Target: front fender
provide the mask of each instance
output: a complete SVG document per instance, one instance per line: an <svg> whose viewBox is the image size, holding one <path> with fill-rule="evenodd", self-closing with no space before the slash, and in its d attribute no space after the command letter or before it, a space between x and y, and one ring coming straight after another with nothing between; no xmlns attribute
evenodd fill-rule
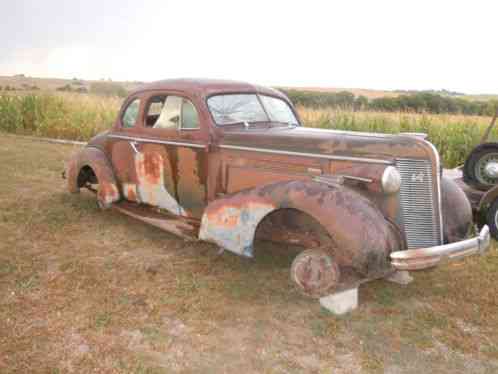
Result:
<svg viewBox="0 0 498 374"><path fill-rule="evenodd" d="M98 181L98 187L97 196L99 200L106 204L110 204L120 199L120 195L115 176L110 163L103 151L95 147L87 146L75 154L69 161L66 167L66 172L68 188L71 193L78 193L81 187L79 179L81 170L85 167L89 167L93 170Z"/></svg>
<svg viewBox="0 0 498 374"><path fill-rule="evenodd" d="M238 254L249 257L253 257L253 243L257 226L266 215L279 209L292 208L308 214L321 224L332 238L334 245L334 256L340 265L352 267L366 275L375 273L389 266L389 253L394 250L404 249L405 245L397 229L385 219L382 214L368 199L347 187L339 184L328 185L312 181L284 181L247 190L223 197L210 203L203 214L199 235L200 239L215 243L221 247Z"/></svg>
<svg viewBox="0 0 498 374"><path fill-rule="evenodd" d="M449 243L460 241L467 237L472 224L472 210L471 205L467 197L463 191L454 180L444 177L441 180L442 204L444 242Z"/></svg>

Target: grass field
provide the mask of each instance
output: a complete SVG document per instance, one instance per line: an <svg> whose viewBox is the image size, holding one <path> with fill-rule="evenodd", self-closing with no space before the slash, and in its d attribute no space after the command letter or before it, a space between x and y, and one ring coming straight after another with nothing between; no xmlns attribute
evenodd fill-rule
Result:
<svg viewBox="0 0 498 374"><path fill-rule="evenodd" d="M317 302L303 297L291 287L288 270L296 250L268 243L256 243L256 259L248 260L228 253L218 256L215 246L203 243L190 243L112 211L98 211L92 194L69 195L60 176L64 161L78 148L28 140L11 135L0 134L0 236L0 373L159 373L182 372L207 373L425 373L498 373L498 300L496 293L496 276L498 272L498 252L496 246L485 256L445 265L437 270L415 273L415 282L403 288L380 280L360 287L360 307L348 316L337 318L321 310Z"/></svg>

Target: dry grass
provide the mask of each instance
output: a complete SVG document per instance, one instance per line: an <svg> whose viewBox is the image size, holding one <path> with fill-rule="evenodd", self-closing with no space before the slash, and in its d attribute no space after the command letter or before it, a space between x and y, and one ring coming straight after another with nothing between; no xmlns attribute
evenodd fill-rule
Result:
<svg viewBox="0 0 498 374"><path fill-rule="evenodd" d="M243 259L227 253L217 258L215 247L204 243L190 243L111 211L99 212L91 194L69 195L60 176L63 162L74 151L74 147L35 142L11 136L1 136L0 141L0 205L0 373L155 373L188 372L329 373L384 372L493 373L498 371L498 302L496 296L496 276L498 269L497 249L485 256L443 266L436 271L417 273L415 282L406 288L380 281L361 286L361 307L347 317L337 318L321 310L317 302L302 297L290 287L288 269L295 252L277 245L258 243L255 260Z"/></svg>
<svg viewBox="0 0 498 374"><path fill-rule="evenodd" d="M21 134L25 134L77 140L87 140L98 133L108 129L115 121L122 99L111 97L104 97L86 94L65 93L51 94L46 93L38 94L18 94L0 95L0 130Z"/></svg>

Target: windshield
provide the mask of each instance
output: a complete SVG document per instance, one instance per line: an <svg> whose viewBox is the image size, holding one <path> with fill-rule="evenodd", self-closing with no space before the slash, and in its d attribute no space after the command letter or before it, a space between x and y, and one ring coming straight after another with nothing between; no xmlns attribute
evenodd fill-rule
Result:
<svg viewBox="0 0 498 374"><path fill-rule="evenodd" d="M210 97L207 101L209 109L217 125L226 125L247 122L279 122L298 126L298 122L293 112L287 103L283 100L273 97L263 95L251 94L225 94Z"/></svg>

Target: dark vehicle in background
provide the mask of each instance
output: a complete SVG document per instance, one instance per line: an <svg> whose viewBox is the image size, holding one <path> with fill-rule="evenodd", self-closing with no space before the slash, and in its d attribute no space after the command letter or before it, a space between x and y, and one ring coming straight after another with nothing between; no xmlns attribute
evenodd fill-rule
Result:
<svg viewBox="0 0 498 374"><path fill-rule="evenodd" d="M276 90L238 82L179 79L149 84L131 93L125 101L113 127L108 131L95 137L68 162L66 174L70 191L74 193L85 187L95 191L99 205L105 209L110 207L185 238L208 241L241 256L253 257L255 237L300 245L303 249L291 265L291 277L301 292L314 297L353 287L368 280L389 276L397 270L414 270L434 267L444 259L452 259L483 252L489 247L489 230L485 225L477 236L467 238L472 222L471 207L467 198L454 181L443 176L438 152L430 142L415 134L386 135L307 128L302 126L296 111L286 96Z"/></svg>
<svg viewBox="0 0 498 374"><path fill-rule="evenodd" d="M466 194L471 203L476 221L489 226L491 234L494 239L498 240L498 143L489 141L490 134L496 123L498 115L498 109L497 109L481 141L470 153L467 158L463 167L448 171L448 175L451 175Z"/></svg>

